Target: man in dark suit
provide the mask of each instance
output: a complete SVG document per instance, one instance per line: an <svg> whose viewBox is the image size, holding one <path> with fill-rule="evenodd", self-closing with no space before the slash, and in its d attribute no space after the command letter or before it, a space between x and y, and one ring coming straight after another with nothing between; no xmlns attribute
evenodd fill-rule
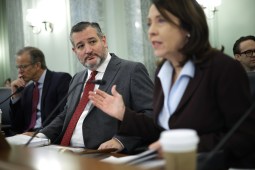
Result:
<svg viewBox="0 0 255 170"><path fill-rule="evenodd" d="M79 60L86 68L85 70L78 73L72 79L70 86L69 91L75 88L73 92L69 95L65 109L58 117L52 121L50 125L42 129L38 135L40 137L48 137L52 142L57 144L74 146L79 147L85 147L91 149L100 149L113 148L129 152L130 153L135 148L143 143L142 139L138 137L133 137L119 136L117 132L120 124L120 121L107 115L99 109L93 106L91 102L86 103L75 123L75 129L69 133L71 133L71 138L66 141L66 137L69 132L71 121L79 107L78 103L82 101L80 97L89 92L85 90L92 72L97 72L95 79L101 79L106 80L105 84L100 86L96 85L95 88L98 88L109 93L111 92L111 86L115 84L123 96L126 105L137 111L143 112L145 115L152 116L152 98L153 84L144 65L140 63L124 60L119 58L114 54L108 52L106 39L97 23L84 22L80 22L72 28L70 36L73 47L73 50ZM76 85L83 81L82 85L76 86ZM83 92L84 86L85 84L85 89Z"/></svg>
<svg viewBox="0 0 255 170"><path fill-rule="evenodd" d="M43 123L51 112L60 101L66 94L68 90L69 84L72 77L68 73L60 72L55 72L51 71L47 68L44 55L42 51L37 48L33 47L25 47L17 52L16 65L18 72L18 78L11 83L12 93L14 93L19 87L24 87L23 91L14 95L10 103L10 115L12 124L12 128L15 133L21 133L29 131L33 131L38 128L41 128ZM62 104L53 116L50 117L51 121L55 118L59 112L63 110L65 104ZM35 99L34 92L36 88L38 100ZM50 121L43 125L47 125ZM36 87L35 84L39 84Z"/></svg>

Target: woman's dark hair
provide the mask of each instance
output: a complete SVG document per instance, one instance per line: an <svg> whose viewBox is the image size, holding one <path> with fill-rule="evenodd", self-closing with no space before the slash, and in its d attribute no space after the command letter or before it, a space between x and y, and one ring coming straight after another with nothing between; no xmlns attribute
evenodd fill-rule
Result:
<svg viewBox="0 0 255 170"><path fill-rule="evenodd" d="M193 63L199 63L204 60L207 55L204 54L208 53L211 49L211 46L209 40L209 31L206 19L206 17L202 8L197 2L196 0L152 0L152 2L156 7L163 17L171 23L176 25L169 17L167 14L168 11L180 20L180 27L188 32L189 32L190 36L188 41L185 46L181 49L181 52L186 56L187 56L186 60L191 59L195 62Z"/></svg>

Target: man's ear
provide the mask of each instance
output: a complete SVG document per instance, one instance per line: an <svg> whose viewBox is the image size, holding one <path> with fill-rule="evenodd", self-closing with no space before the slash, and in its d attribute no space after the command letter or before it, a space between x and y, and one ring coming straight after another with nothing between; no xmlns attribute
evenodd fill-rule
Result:
<svg viewBox="0 0 255 170"><path fill-rule="evenodd" d="M42 66L41 62L36 62L35 65L37 65L38 68L41 68L41 64Z"/></svg>
<svg viewBox="0 0 255 170"><path fill-rule="evenodd" d="M108 47L106 36L104 36L101 38L101 42L102 41L105 48L109 48Z"/></svg>
<svg viewBox="0 0 255 170"><path fill-rule="evenodd" d="M236 60L240 61L240 57L242 57L238 54L235 54L234 57Z"/></svg>
<svg viewBox="0 0 255 170"><path fill-rule="evenodd" d="M75 47L72 47L72 51L73 51L76 56L77 54L77 52Z"/></svg>

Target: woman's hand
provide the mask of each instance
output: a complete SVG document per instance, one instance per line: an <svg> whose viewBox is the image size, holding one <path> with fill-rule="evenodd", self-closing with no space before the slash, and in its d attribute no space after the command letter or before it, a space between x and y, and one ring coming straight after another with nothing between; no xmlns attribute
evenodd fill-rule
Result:
<svg viewBox="0 0 255 170"><path fill-rule="evenodd" d="M157 151L158 153L159 158L162 158L163 156L162 148L160 143L159 140L149 145L149 149L152 149Z"/></svg>

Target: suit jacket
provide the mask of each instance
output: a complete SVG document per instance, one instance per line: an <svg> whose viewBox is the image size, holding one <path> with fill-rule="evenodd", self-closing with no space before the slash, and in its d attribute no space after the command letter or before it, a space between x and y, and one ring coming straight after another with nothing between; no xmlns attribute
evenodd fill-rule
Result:
<svg viewBox="0 0 255 170"><path fill-rule="evenodd" d="M69 84L72 77L67 73L59 72L52 72L54 71L47 70L45 78L43 85L41 100L41 113L42 123L45 123L44 122L48 116L55 107L62 99L66 94L68 90ZM14 132L19 133L26 131L29 126L31 121L32 109L33 84L34 83L32 83L27 86L24 89L21 93L22 93L21 98L15 103L13 105L11 101L10 104L10 115L12 124L12 128ZM64 109L65 103L65 101L58 109L50 118L50 119L45 125L49 124L49 122L53 120L57 115L59 113Z"/></svg>
<svg viewBox="0 0 255 170"><path fill-rule="evenodd" d="M113 54L111 54L112 57L102 78L107 81L105 85L100 85L99 89L111 94L111 89L113 85L117 84L117 90L122 96L126 105L134 110L138 112L142 112L147 115L152 115L152 106L153 84L144 65L140 63L124 60L119 58ZM107 141L114 137L121 141L127 151L128 152L132 152L134 148L141 144L141 138L133 136L134 137L119 136L117 134L120 123L118 120L109 116L97 108L93 106L84 120L82 128L83 128L83 136L85 147L91 149L97 149L102 143ZM72 92L68 98L65 110L48 126L40 131L43 133L55 143L60 143L72 116L79 101L83 87L81 84ZM78 82L85 82L87 75L87 70L78 73L74 76L70 85L71 90Z"/></svg>
<svg viewBox="0 0 255 170"><path fill-rule="evenodd" d="M195 76L190 81L176 110L168 121L170 129L185 128L195 129L200 137L200 141L198 147L198 152L208 152L212 150L247 110L251 104L251 96L249 86L249 82L246 74L240 63L225 55L219 52L214 51L209 54L207 60L202 63L195 65ZM159 114L163 106L164 97L163 92L159 78L156 76L155 81L154 98L154 120L145 116L139 115L130 109L126 109L124 119L120 128L120 133L132 135L141 136L149 140L157 138L163 129L157 123ZM246 159L251 154L255 152L255 115L253 111L240 127L231 137L222 148L226 154L227 164L234 165L242 159ZM156 75L160 69L159 67Z"/></svg>
<svg viewBox="0 0 255 170"><path fill-rule="evenodd" d="M248 77L249 79L251 91L252 96L252 100L255 100L255 72L251 71L253 72L247 72Z"/></svg>

